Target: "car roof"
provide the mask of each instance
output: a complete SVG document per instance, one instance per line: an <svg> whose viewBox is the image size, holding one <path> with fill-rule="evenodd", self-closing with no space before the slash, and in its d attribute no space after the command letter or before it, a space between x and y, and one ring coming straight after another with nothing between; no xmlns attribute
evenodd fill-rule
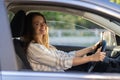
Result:
<svg viewBox="0 0 120 80"><path fill-rule="evenodd" d="M65 6L65 4L71 4L72 4L72 5L70 6L72 7L73 4L74 7L74 5L80 5L81 3L84 4L81 2L89 3L95 5L101 6L102 8L102 6L107 8L112 9L116 11L120 12L120 6L115 3L111 2L108 0L5 0L7 6L12 5L10 4L14 5L18 4L17 5L23 4L27 4L31 5L29 4L33 5L37 3L40 4L52 5L56 5L53 3L59 3L55 6L59 5L58 6L62 4ZM47 3L48 1L49 3L50 4ZM89 4L88 5L89 7Z"/></svg>
<svg viewBox="0 0 120 80"><path fill-rule="evenodd" d="M49 7L55 7L53 8L57 7L57 8L53 10L59 10L58 6L59 7L63 8L60 10L62 11L66 11L68 7L68 9L70 9L83 10L95 13L100 14L104 13L105 16L105 14L113 16L120 21L120 6L119 6L114 3L108 1L110 0L15 0L9 1L11 0L5 0L6 5L8 9L9 10L15 12L16 12L21 9L22 9L27 12L28 11L32 9L37 9L38 6L40 7L38 9L41 10L43 5L45 7L42 9L46 9L45 6L50 8L46 8L49 9L51 8Z"/></svg>
<svg viewBox="0 0 120 80"><path fill-rule="evenodd" d="M28 12L32 10L41 10L39 11L45 10L56 11L67 12L67 13L79 15L84 17L87 15L84 15L88 12L96 14L102 16L110 21L109 23L114 21L116 21L120 23L120 6L117 5L117 4L110 2L108 1L110 0L11 0L13 1L9 0L5 0L6 4L7 7L9 11L11 11L15 13L20 10L22 9L23 10L26 12ZM117 27L115 28L115 25L114 27L115 29L111 28L115 31L120 35L119 31L117 31L115 30L119 28ZM110 25L108 25L108 28L110 28Z"/></svg>

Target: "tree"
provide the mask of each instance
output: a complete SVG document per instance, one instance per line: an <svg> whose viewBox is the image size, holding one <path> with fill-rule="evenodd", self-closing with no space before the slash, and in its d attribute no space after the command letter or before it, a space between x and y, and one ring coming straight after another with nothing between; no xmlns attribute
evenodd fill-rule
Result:
<svg viewBox="0 0 120 80"><path fill-rule="evenodd" d="M110 2L114 2L118 4L120 4L120 0L110 0Z"/></svg>
<svg viewBox="0 0 120 80"><path fill-rule="evenodd" d="M40 13L44 14L48 22L50 22L49 25L50 26L54 27L55 25L55 28L59 29L63 28L62 29L64 28L65 29L73 28L71 29L75 28L78 29L89 28L93 29L91 28L99 27L99 26L85 19L80 16L77 16L66 13L51 11L45 11Z"/></svg>

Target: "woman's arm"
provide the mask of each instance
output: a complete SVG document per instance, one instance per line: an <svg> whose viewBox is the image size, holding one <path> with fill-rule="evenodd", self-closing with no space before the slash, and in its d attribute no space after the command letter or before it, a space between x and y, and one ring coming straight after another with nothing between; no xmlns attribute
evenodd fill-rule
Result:
<svg viewBox="0 0 120 80"><path fill-rule="evenodd" d="M41 64L41 63L48 66L58 69L62 69L64 70L72 67L73 66L79 65L92 61L102 61L102 60L105 55L103 55L100 51L98 52L97 50L96 54L90 55L92 56L82 57L73 57L69 55L65 54L64 56L60 55L58 55L62 52L57 52L57 53L53 51L53 53L50 52L41 45L37 44L38 45L34 44L30 44L32 45L29 45L28 50L28 58L34 60L33 63L34 61L36 62ZM101 54L98 54L99 53Z"/></svg>
<svg viewBox="0 0 120 80"><path fill-rule="evenodd" d="M75 56L78 57L82 56L88 53L93 51L95 49L93 47L90 47L86 48L76 51Z"/></svg>
<svg viewBox="0 0 120 80"><path fill-rule="evenodd" d="M56 69L60 69L64 70L72 67L73 57L69 55L66 54L66 53L63 55L59 54L62 53L62 54L64 53L60 51L59 53L59 51L57 52L54 50L51 52L46 48L42 45L36 44L32 43L34 44L30 44L27 51L28 51L28 55L27 55L30 60L31 58L33 62L37 62L38 64L42 64L48 66L49 66Z"/></svg>
<svg viewBox="0 0 120 80"><path fill-rule="evenodd" d="M86 48L76 51L75 56L78 56L79 57L84 55L95 50L97 47L102 41L98 41L96 44L90 47Z"/></svg>
<svg viewBox="0 0 120 80"><path fill-rule="evenodd" d="M103 61L105 57L105 53L103 52L101 52L101 48L99 48L96 53L90 56L80 57L74 57L73 60L73 66L75 66L83 64L89 62L95 61L95 62L99 61Z"/></svg>

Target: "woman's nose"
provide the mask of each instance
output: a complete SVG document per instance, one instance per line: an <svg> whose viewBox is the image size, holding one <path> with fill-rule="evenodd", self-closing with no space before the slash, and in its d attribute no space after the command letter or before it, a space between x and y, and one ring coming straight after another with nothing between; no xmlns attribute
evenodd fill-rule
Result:
<svg viewBox="0 0 120 80"><path fill-rule="evenodd" d="M41 25L40 27L41 29L45 29L45 25Z"/></svg>
<svg viewBox="0 0 120 80"><path fill-rule="evenodd" d="M42 27L40 28L45 28L45 23L44 23L40 25Z"/></svg>

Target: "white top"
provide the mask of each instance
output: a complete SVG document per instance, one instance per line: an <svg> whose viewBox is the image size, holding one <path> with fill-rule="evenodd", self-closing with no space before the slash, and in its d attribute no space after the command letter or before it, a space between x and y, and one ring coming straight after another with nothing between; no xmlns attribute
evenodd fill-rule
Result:
<svg viewBox="0 0 120 80"><path fill-rule="evenodd" d="M48 49L43 45L37 43L31 42L29 46L27 51L27 55L28 61L29 61L31 66L34 71L63 71L67 69L72 67L72 64L73 58L75 55L75 51L72 51L68 53L63 51L58 50L52 47L49 49Z"/></svg>

